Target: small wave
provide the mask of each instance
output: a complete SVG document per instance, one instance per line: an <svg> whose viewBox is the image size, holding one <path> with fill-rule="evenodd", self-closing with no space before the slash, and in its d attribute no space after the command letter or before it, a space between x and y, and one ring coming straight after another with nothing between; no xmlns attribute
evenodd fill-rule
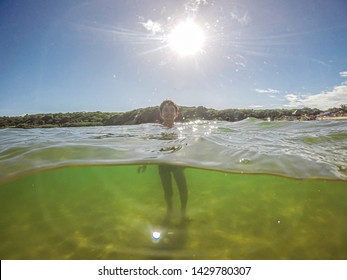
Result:
<svg viewBox="0 0 347 280"><path fill-rule="evenodd" d="M321 178L346 180L347 158L345 122L291 122L287 121L275 122L268 122L251 118L239 122L209 121L199 121L188 123L179 123L173 128L168 129L156 124L148 124L128 126L40 129L23 130L19 129L3 129L0 138L0 162L1 166L0 175L0 181L32 171L63 166L80 165L93 165L106 164L110 165L148 163L161 163L180 164L193 167L222 170L227 172L276 174L296 178Z"/></svg>

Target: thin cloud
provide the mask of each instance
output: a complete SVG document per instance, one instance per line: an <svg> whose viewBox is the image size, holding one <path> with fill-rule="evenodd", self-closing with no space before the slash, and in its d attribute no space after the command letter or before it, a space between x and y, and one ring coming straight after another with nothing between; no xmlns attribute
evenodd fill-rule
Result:
<svg viewBox="0 0 347 280"><path fill-rule="evenodd" d="M153 20L149 20L146 22L140 22L140 24L144 26L144 28L151 32L153 34L162 33L163 31L163 30L160 23L159 22L151 21Z"/></svg>
<svg viewBox="0 0 347 280"><path fill-rule="evenodd" d="M250 18L247 12L245 13L241 16L239 14L235 12L231 12L230 14L232 18L233 19L235 20L242 25L246 25L250 22Z"/></svg>
<svg viewBox="0 0 347 280"><path fill-rule="evenodd" d="M259 93L274 94L279 93L279 91L275 89L268 88L266 89L255 89L255 91Z"/></svg>
<svg viewBox="0 0 347 280"><path fill-rule="evenodd" d="M263 105L260 104L256 105L252 105L248 106L249 108L257 110L258 109L277 109L281 106L283 105L281 104L269 104Z"/></svg>
<svg viewBox="0 0 347 280"><path fill-rule="evenodd" d="M339 73L341 77L347 78L347 71L343 71Z"/></svg>
<svg viewBox="0 0 347 280"><path fill-rule="evenodd" d="M347 104L347 83L343 83L340 85L334 87L331 91L325 92L320 93L307 96L303 96L296 94L288 94L284 97L290 102L285 107L302 107L317 108L322 110L326 110L335 107L339 107L343 104Z"/></svg>
<svg viewBox="0 0 347 280"><path fill-rule="evenodd" d="M291 103L296 103L300 101L299 95L293 94L289 94L285 96L287 100ZM290 106L289 104L288 106Z"/></svg>
<svg viewBox="0 0 347 280"><path fill-rule="evenodd" d="M253 105L249 106L249 108L257 109L264 108L264 105Z"/></svg>

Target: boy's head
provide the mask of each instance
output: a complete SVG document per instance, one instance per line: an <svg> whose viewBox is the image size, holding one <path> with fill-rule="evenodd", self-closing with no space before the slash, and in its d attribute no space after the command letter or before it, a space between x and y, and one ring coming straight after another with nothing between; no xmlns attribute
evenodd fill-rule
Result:
<svg viewBox="0 0 347 280"><path fill-rule="evenodd" d="M164 100L160 105L160 115L163 120L164 120L164 123L170 126L173 125L174 121L178 115L178 106L171 100Z"/></svg>

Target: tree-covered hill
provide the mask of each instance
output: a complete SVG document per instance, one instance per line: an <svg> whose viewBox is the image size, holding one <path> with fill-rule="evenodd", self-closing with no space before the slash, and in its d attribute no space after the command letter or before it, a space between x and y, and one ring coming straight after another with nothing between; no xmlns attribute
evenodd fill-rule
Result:
<svg viewBox="0 0 347 280"><path fill-rule="evenodd" d="M127 112L121 113L99 112L84 112L62 113L38 114L19 116L14 116L10 117L6 116L0 117L0 128L14 127L15 128L32 128L69 127L92 126L126 125L146 123L153 123L160 122L159 107L149 107L134 110ZM304 108L299 110L291 109L271 109L265 110L243 109L229 109L221 110L209 109L202 106L196 107L187 107L181 106L180 113L177 122L184 122L193 121L199 119L210 120L238 121L248 117L252 117L260 119L281 120L288 119L288 120L299 119L313 119L325 112L317 109ZM333 108L328 111L334 113L338 112L343 114L347 113L346 105L341 105L341 108Z"/></svg>

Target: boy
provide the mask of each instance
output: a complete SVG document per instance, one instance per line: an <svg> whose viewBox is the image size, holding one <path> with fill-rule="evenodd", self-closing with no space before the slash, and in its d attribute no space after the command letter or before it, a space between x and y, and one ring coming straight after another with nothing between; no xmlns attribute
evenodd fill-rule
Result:
<svg viewBox="0 0 347 280"><path fill-rule="evenodd" d="M186 209L188 197L187 185L185 176L184 172L184 168L176 166L166 165L159 165L158 167L161 180L164 192L164 195L167 206L167 219L169 220L172 215L172 193L173 195L172 186L172 174L175 179L179 192L180 199L181 205L181 216L182 222L186 221ZM161 103L160 108L160 115L163 120L163 125L169 128L173 127L174 122L178 115L178 106L171 100L166 100Z"/></svg>
<svg viewBox="0 0 347 280"><path fill-rule="evenodd" d="M187 185L183 167L176 166L170 165L158 165L159 174L161 179L162 186L164 191L164 195L167 206L166 222L169 222L172 216L173 205L172 202L173 191L172 190L172 174L175 179L177 187L178 187L181 205L181 221L186 223L187 219L186 214L186 209L188 197ZM169 128L173 128L174 122L178 115L178 106L171 100L166 100L161 103L160 108L160 116L163 120L163 125ZM143 166L138 168L138 172L145 172L147 166ZM161 149L161 151L166 151L166 149Z"/></svg>

